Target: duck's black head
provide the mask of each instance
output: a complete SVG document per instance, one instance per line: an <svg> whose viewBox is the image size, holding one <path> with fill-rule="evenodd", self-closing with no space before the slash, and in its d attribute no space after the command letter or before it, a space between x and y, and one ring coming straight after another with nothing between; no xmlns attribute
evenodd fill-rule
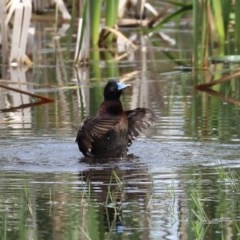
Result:
<svg viewBox="0 0 240 240"><path fill-rule="evenodd" d="M104 89L104 99L107 100L118 100L120 97L122 93L122 90L128 87L130 85L118 82L115 80L109 80Z"/></svg>

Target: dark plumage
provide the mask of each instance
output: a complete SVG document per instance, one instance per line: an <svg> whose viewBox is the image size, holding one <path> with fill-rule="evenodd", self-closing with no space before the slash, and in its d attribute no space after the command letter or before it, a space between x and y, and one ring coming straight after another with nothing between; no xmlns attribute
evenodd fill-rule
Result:
<svg viewBox="0 0 240 240"><path fill-rule="evenodd" d="M100 107L98 112L95 116L87 117L81 124L77 133L76 142L78 143L79 149L86 157L103 158L114 158L125 157L127 154L127 147L131 145L133 140L141 133L142 129L149 127L153 121L153 114L149 109L143 108L138 108L131 110L123 111L122 105L120 99L123 90L130 85L117 82L114 80L110 80L104 88L104 100Z"/></svg>

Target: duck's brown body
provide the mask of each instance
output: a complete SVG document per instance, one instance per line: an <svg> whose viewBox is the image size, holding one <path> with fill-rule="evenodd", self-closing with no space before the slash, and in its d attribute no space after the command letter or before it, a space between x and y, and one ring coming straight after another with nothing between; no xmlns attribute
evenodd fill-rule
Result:
<svg viewBox="0 0 240 240"><path fill-rule="evenodd" d="M150 126L153 120L153 114L149 109L143 108L139 108L127 111L123 111L122 105L120 99L119 99L123 89L129 85L120 84L113 80L108 82L104 90L104 101L101 105L99 110L96 116L89 117L84 120L80 126L76 139L80 150L86 157L101 158L119 158L127 156L127 147L131 145L133 139L140 134L141 130Z"/></svg>

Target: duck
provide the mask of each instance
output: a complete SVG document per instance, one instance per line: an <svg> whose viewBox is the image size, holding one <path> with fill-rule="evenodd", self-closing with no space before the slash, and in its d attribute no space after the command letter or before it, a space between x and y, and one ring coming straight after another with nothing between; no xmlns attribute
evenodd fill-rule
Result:
<svg viewBox="0 0 240 240"><path fill-rule="evenodd" d="M143 129L150 127L153 123L154 116L152 110L145 108L139 108L124 111L120 98L124 90L131 86L113 79L110 79L104 87L103 96L104 94L104 101L102 102L96 115L85 118L80 125L77 133L76 140L79 149L85 157L90 158L102 159L105 158L126 158L128 149L131 145L133 140L141 133Z"/></svg>

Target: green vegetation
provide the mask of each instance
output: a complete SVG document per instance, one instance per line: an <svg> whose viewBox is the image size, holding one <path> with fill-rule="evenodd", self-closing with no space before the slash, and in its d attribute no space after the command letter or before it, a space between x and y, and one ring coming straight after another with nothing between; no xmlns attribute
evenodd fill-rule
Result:
<svg viewBox="0 0 240 240"><path fill-rule="evenodd" d="M238 205L240 203L238 198L239 190L239 174L232 169L226 168L220 164L221 165L215 167L216 174L210 170L203 168L200 172L195 171L192 173L192 177L189 177L185 185L189 197L187 202L188 206L188 235L193 239L199 240L208 238L216 228L221 229L220 233L220 239L226 239L228 234L227 229L228 222L231 221L233 226L232 233L234 237L239 236L239 223L235 213L239 211ZM208 181L204 176L204 175L213 175ZM205 183L206 179L208 184Z"/></svg>
<svg viewBox="0 0 240 240"><path fill-rule="evenodd" d="M171 226L177 223L181 228L181 234L188 236L188 238L197 240L215 237L220 235L222 240L227 238L230 228L233 236L238 236L240 232L239 223L239 172L219 164L219 166L211 167L187 168L180 174L187 177L178 179L174 184L174 179L163 180L162 186L158 186L159 183L148 181L144 183L142 173L136 173L135 179L128 173L125 180L124 172L117 169L91 170L80 177L77 181L72 178L71 174L64 174L54 178L55 183L42 183L34 187L26 184L26 179L23 188L2 192L0 203L1 210L0 217L1 228L0 233L0 239L13 239L26 240L30 235L33 240L45 239L50 236L56 234L60 237L70 239L112 239L119 235L127 237L130 231L117 232L117 228L121 227L131 228L137 230L130 233L137 239L141 239L141 228L147 229L151 227L146 219L153 221L152 225L162 220L157 214L159 210L165 221ZM156 188L151 190L149 184ZM162 192L157 192L158 187ZM157 228L157 232L162 231Z"/></svg>
<svg viewBox="0 0 240 240"><path fill-rule="evenodd" d="M140 22L135 22L136 27L130 30L137 33L140 29L148 36L154 33L158 34L165 25L175 21L177 25L186 14L190 20L191 16L193 20L193 48L192 65L195 68L205 68L209 67L212 59L221 61L229 59L229 55L234 56L239 55L240 49L240 37L239 12L240 1L220 0L222 1L208 0L177 1L167 0L161 9L156 10L149 4L145 4L147 19ZM71 42L75 27L74 19L79 18L78 36L76 46L75 63L88 60L90 51L96 51L98 45L104 46L105 51L112 51L116 39L122 32L115 27L123 19L118 19L118 0L93 0L87 1L83 0L79 2L74 0L71 3L72 7L71 14L70 27L68 37L68 51L70 51ZM1 24L3 39L6 39L7 28L4 22L4 17L11 20L12 11L16 11L14 20L17 24L21 18L22 20L21 32L13 30L13 39L20 39L20 43L19 47L23 50L19 56L16 49L12 43L10 61L19 61L23 63L31 64L31 60L27 58L25 53L26 45L26 38L29 24L30 12L32 7L28 4L19 3L19 8L24 9L21 13L13 4L10 12L6 7L6 11L2 13ZM61 9L63 18L68 19L69 15L66 9L61 6L56 5L56 10ZM3 40L2 52L6 52L7 45ZM60 21L57 13L55 18L56 24ZM135 23L131 21L124 24L126 25ZM90 42L90 48L86 43ZM128 11L123 8L122 12ZM79 6L80 11L76 12ZM26 14L21 16L24 12Z"/></svg>
<svg viewBox="0 0 240 240"><path fill-rule="evenodd" d="M18 193L13 192L10 198L11 204L11 208L4 211L0 213L0 220L1 224L0 233L0 237L2 240L13 239L13 238L21 240L26 239L31 235L31 239L37 239L36 230L34 224L34 211L30 196L29 197L28 187L24 185L22 192Z"/></svg>

